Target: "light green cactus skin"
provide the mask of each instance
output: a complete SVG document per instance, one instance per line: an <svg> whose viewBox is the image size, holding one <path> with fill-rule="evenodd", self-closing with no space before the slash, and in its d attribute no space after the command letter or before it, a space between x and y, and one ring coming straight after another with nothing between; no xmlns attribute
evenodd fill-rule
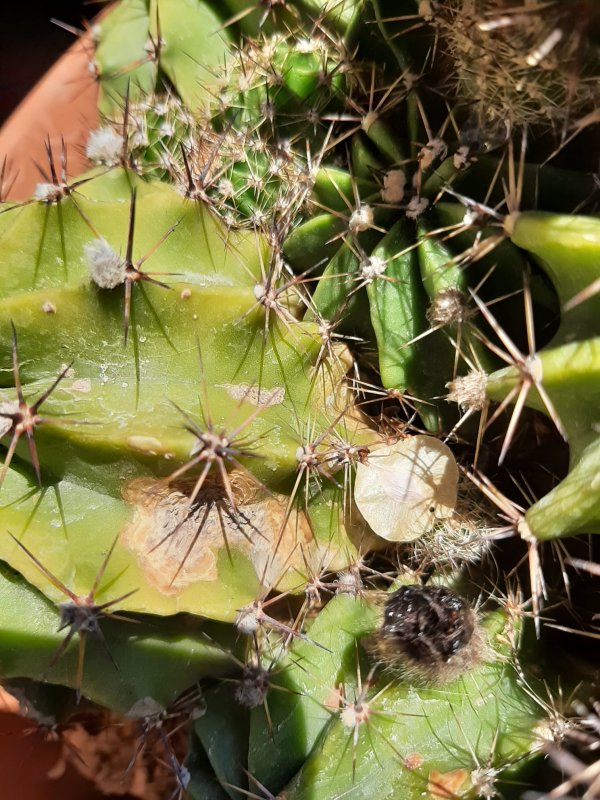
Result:
<svg viewBox="0 0 600 800"><path fill-rule="evenodd" d="M162 184L138 184L133 260L140 259L177 222L177 226L144 264L149 273L167 277L170 289L150 285L134 286L129 342L123 342L124 286L104 290L91 282L84 247L101 237L118 253L126 250L128 201L97 199L80 195L57 206L32 204L1 216L4 265L11 278L4 284L0 324L5 342L10 343L10 323L16 321L21 379L26 399L40 396L58 373L63 361L73 361L72 372L42 406L46 421L35 433L44 489L41 495L35 490L35 476L27 469L28 447L20 441L13 466L4 481L2 527L24 541L33 553L43 553L45 566L78 593L87 593L103 553L152 499L149 490L162 488L148 479L169 476L188 461L195 441L182 411L203 430L210 419L215 432L243 427L239 437L249 443L239 463L255 477L258 495L274 491L286 498L296 480L296 451L310 431L332 429L345 401L338 408L333 372L318 389L313 368L322 343L313 324L287 324L270 315L268 337L264 339L265 311L254 295L268 248L252 234L231 234L224 248L225 231L207 213ZM114 596L137 590L123 605L130 610L167 614L184 611L232 621L237 609L256 597L270 544L251 546L231 525L234 542L228 553L227 537L214 522L212 556L199 572L172 586L163 578L145 579L143 570L176 574L178 563L185 560L187 544L176 556L175 535L156 548L149 562L126 535L110 561L108 576ZM56 601L59 595L26 555L5 535L1 555ZM337 565L342 567L353 549L340 521L313 530ZM265 581L287 589L301 586L305 569L300 551L283 570L274 562ZM119 185L114 174L85 183L86 192L104 197ZM289 534L319 557L307 523L295 523L295 508L288 528L301 524L298 534ZM2 356L6 384L11 385L11 346ZM4 389L2 401L14 401L14 390ZM283 521L285 503L273 501ZM279 524L274 520L270 537L275 541ZM26 230L27 248L18 246ZM259 387L266 399L259 409ZM188 545L193 545L193 530L188 530ZM284 543L283 562L291 553Z"/></svg>
<svg viewBox="0 0 600 800"><path fill-rule="evenodd" d="M126 0L100 20L94 31L96 46L93 61L101 88L100 111L110 118L123 109L124 99L127 95L133 102L144 98L154 91L161 71L177 88L178 94L190 108L196 108L210 97L212 71L221 66L230 39L227 32L222 29L222 21L209 6L196 0L171 0L167 3L150 0ZM201 60L196 58L198 40L203 42Z"/></svg>
<svg viewBox="0 0 600 800"><path fill-rule="evenodd" d="M327 647L325 651L307 642L296 643L273 670L273 688L267 701L271 727L266 726L265 709L260 706L250 712L249 730L232 722L240 716L223 687L210 697L223 716L233 714L225 736L223 720L201 718L195 726L207 756L224 784L244 788L246 780L239 766L246 766L251 776L276 794L293 797L359 798L376 796L418 798L435 783L437 773L461 773L455 796L474 798L480 796L477 782L488 769L491 782L506 769L513 769L512 779L519 781L539 746L537 726L543 719L543 711L519 684L512 662L511 645L516 633L505 614L495 611L487 615L484 625L490 648L484 660L454 682L438 688L412 688L387 671L381 671L365 696L372 715L357 727L357 742L353 744L354 730L343 713L358 696L357 670L361 671L364 686L370 667L360 643L377 626L377 602L339 594L321 611L308 631L312 641ZM345 700L339 699L342 686Z"/></svg>
<svg viewBox="0 0 600 800"><path fill-rule="evenodd" d="M520 197L514 195L514 158L489 155L486 130L460 166L456 158L470 124L469 108L452 96L452 125L417 77L440 28L427 26L427 5L415 1L121 0L92 29L102 125L113 132L113 152L56 197L0 206L0 411L15 407L15 360L26 401L33 403L68 365L69 370L44 402L34 432L41 487L26 436L22 434L0 490L0 675L7 684L22 679L76 689L84 698L124 714L149 697L165 708L187 688L201 681L208 710L191 724L188 796L200 800L262 796L301 800L519 797L541 761L543 739L564 709L556 698L561 659L540 666L538 648L519 648L523 614L510 603L476 612L484 632L477 660L451 683L417 685L377 665L369 641L381 618L382 591L344 593L338 571L363 562L374 542L351 499L353 461L344 461L341 445L372 447L383 438L351 405L344 378L352 360L324 334L330 324L381 383L374 393L406 394L426 429L437 436L459 431L468 450L479 433L446 398L449 382L476 369L486 374L488 401L514 400L525 375L534 378L525 403L561 421L570 451L570 472L526 511L519 531L540 540L600 532L600 292L567 306L599 279L599 220L571 210L593 208L594 176L535 163L521 164ZM80 682L81 632L73 634L62 656L61 605L71 593L81 599L90 599L135 621L99 619L106 646L89 631ZM112 251L117 263L127 252L134 198L133 281L128 327L124 283L104 289L91 278L94 257ZM235 457L209 469L198 509L187 502L205 462L185 468L198 454L198 432L231 436ZM244 607L259 608L272 591L290 602L288 624L244 629L237 616ZM530 354L521 292L528 278L537 332L557 322L555 334ZM269 691L241 709L236 690L257 658ZM446 292L462 298L462 315L439 322L431 311ZM523 354L523 364L503 367L497 325ZM309 590L329 575L328 603L308 604ZM302 457L313 443L324 469L303 472ZM388 183L403 170L406 185L395 197ZM403 548L387 550L395 566L410 557ZM435 575L433 581L453 583L454 574ZM508 580L497 589L513 597ZM241 512L230 506L229 485ZM460 568L459 549L448 562Z"/></svg>
<svg viewBox="0 0 600 800"><path fill-rule="evenodd" d="M600 442L598 438L600 415L600 295L596 294L567 310L562 311L560 324L552 340L536 354L530 368L540 374L542 386L547 393L567 435L570 453L570 470L568 476L527 511L526 520L533 534L541 539L548 539L580 533L600 533L600 496L597 478L600 468ZM511 221L511 239L519 246L530 253L546 272L554 285L562 308L597 280L600 249L600 222L592 217L551 215L538 212L523 212ZM515 367L510 367L489 376L488 393L494 399L501 399L521 383ZM548 413L548 407L535 387L529 394L526 402L534 408Z"/></svg>
<svg viewBox="0 0 600 800"><path fill-rule="evenodd" d="M232 672L232 663L222 649L208 643L204 631L211 628L183 616L160 623L157 617L144 621L140 618L130 623L109 621L102 624L110 657L97 637L88 636L81 692L86 698L125 714L140 700L151 697L166 708L187 688L206 676L226 676ZM77 663L77 643L73 641L64 657L48 670L54 654L64 638L64 633L59 632L59 615L55 606L11 569L3 567L0 579L0 595L2 599L2 634L1 655L3 680L10 684L13 678L31 678L61 685L76 688ZM231 640L226 631L218 630L223 641ZM170 680L163 679L167 672ZM215 636L214 626L210 633Z"/></svg>

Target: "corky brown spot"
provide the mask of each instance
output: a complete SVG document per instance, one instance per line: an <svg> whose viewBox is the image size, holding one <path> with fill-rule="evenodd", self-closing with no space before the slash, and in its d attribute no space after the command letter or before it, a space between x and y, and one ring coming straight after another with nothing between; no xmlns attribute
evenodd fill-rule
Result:
<svg viewBox="0 0 600 800"><path fill-rule="evenodd" d="M123 492L124 499L135 508L133 519L123 532L121 541L135 556L149 583L165 595L178 594L194 582L218 580L218 557L221 550L238 551L250 559L257 573L268 587L277 585L288 570L304 567L301 550L313 541L311 531L304 514L291 515L282 534L280 529L285 517L286 498L268 494L246 476L234 470L229 474L237 505L237 512L230 508L222 486L214 479L207 480L193 506L189 509L189 493L195 482L193 478L179 481L174 485L148 478L135 479L129 483ZM272 552L277 541L277 553Z"/></svg>

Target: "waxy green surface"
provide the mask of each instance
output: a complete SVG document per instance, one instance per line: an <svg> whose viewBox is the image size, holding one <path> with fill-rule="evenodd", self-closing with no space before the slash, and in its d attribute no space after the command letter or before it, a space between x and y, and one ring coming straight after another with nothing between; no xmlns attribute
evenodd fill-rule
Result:
<svg viewBox="0 0 600 800"><path fill-rule="evenodd" d="M255 288L267 268L269 255L263 240L254 233L227 233L209 212L162 184L132 181L137 190L133 251L135 265L149 253L141 268L169 285L167 289L141 282L132 287L131 320L127 343L123 337L124 288L102 289L91 282L84 252L87 243L103 237L118 254L126 253L130 199L127 176L118 172L83 183L77 195L52 205L33 203L0 215L3 271L7 274L0 302L0 330L5 347L0 354L4 386L0 398L5 403L14 399L10 324L16 327L21 383L30 403L48 387L66 363L72 365L68 375L41 407L45 421L35 429L35 442L41 465L42 488L37 487L26 442L21 440L0 494L2 510L0 554L54 600L62 599L23 551L7 536L9 530L74 591L87 594L104 553L118 534L122 537L109 564L116 596L137 590L123 605L137 611L170 614L183 610L227 620L258 595L270 538L276 540L296 474L296 450L309 434L330 428L339 416L333 373L320 386L313 369L322 344L314 323L283 323L271 312L267 328L265 309L256 301ZM160 481L188 462L197 438L186 428L191 422L204 431L238 433L239 463L254 476L256 492L277 505L269 492L277 492L280 521L271 522L271 533L239 536L231 545L216 519L204 532L201 514L181 538L168 527L159 535L164 519L151 516L167 489ZM353 549L338 519L324 530L322 513L313 538L306 521L292 537L318 555L318 539L340 567ZM277 559L266 574L269 586L282 579L286 589L302 584L303 559L300 551L277 576ZM280 557L284 563L295 545L286 539ZM177 569L188 562L195 564L187 577ZM318 492L310 504L317 509L322 499ZM297 502L302 506L305 495L302 483ZM297 524L293 507L289 528Z"/></svg>

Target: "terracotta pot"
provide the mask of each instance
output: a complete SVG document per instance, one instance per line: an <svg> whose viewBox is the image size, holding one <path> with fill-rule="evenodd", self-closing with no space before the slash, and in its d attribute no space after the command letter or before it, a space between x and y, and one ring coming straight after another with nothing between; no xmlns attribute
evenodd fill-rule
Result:
<svg viewBox="0 0 600 800"><path fill-rule="evenodd" d="M37 183L43 180L35 162L45 169L48 162L46 147L49 140L56 164L60 166L61 144L63 138L68 152L68 169L70 175L77 175L86 168L85 147L89 132L98 125L97 101L98 97L98 86L89 67L93 46L90 35L86 34L79 39L56 63L36 85L12 114L0 131L0 162L6 157L9 177L5 181L10 199L21 200L30 197Z"/></svg>
<svg viewBox="0 0 600 800"><path fill-rule="evenodd" d="M12 696L0 688L0 794L3 800L111 800L111 798L94 789L92 785L77 773L75 769L61 758L61 746L59 742L44 740L31 722L17 715L18 703ZM112 800L128 800L126 795Z"/></svg>
<svg viewBox="0 0 600 800"><path fill-rule="evenodd" d="M21 200L30 197L37 183L43 180L35 162L45 169L48 163L47 146L49 141L57 166L61 163L62 140L67 150L69 175L75 175L86 169L85 146L90 131L98 125L97 99L98 87L88 66L93 48L90 37L87 33L67 51L35 86L13 113L0 131L0 163L6 156L8 195L10 199ZM107 796L97 791L69 765L60 770L61 776L53 775L60 760L61 745L57 742L45 741L37 734L31 722L18 716L18 703L0 689L0 793L3 800L108 800Z"/></svg>

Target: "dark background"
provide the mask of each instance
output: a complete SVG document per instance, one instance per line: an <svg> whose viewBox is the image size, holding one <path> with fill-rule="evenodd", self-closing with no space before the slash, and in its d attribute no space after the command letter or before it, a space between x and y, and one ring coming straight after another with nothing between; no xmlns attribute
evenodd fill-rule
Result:
<svg viewBox="0 0 600 800"><path fill-rule="evenodd" d="M82 0L50 0L34 2L27 0L0 0L0 125L30 89L60 55L74 40L75 36L50 21L53 17L82 30L84 20L90 20L102 8L103 1L93 3Z"/></svg>

